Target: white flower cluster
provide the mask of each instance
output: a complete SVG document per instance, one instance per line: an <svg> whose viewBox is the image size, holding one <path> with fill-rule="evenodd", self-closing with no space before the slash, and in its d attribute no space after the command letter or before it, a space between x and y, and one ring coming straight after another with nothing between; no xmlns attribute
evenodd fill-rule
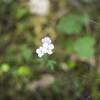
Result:
<svg viewBox="0 0 100 100"><path fill-rule="evenodd" d="M51 39L48 37L46 37L41 40L42 44L42 46L41 46L37 49L36 50L37 55L38 53L38 57L42 57L43 55L47 53L48 54L50 55L54 52L52 50L54 49L54 45L52 43Z"/></svg>
<svg viewBox="0 0 100 100"><path fill-rule="evenodd" d="M44 16L48 14L50 9L50 1L48 0L29 0L29 5L30 11L32 14L36 14L42 16Z"/></svg>

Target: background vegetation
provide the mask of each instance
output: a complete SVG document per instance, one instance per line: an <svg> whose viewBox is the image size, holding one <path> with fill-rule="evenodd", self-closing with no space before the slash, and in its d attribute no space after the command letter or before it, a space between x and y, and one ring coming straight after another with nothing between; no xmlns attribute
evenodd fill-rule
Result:
<svg viewBox="0 0 100 100"><path fill-rule="evenodd" d="M100 100L100 1L98 0L50 0L51 6L50 13L46 16L40 16L30 13L28 4L28 0L0 0L0 100ZM42 38L47 35L50 36L55 46L53 55L49 56L45 56L41 59L36 55L35 50L39 47L41 39Z"/></svg>

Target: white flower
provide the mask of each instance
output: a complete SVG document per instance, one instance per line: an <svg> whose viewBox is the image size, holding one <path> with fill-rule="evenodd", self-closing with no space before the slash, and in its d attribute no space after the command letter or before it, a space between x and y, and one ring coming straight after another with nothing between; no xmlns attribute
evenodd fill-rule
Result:
<svg viewBox="0 0 100 100"><path fill-rule="evenodd" d="M44 52L49 54L50 56L53 52L51 51L54 49L54 45L53 44L43 43L42 46L43 44Z"/></svg>
<svg viewBox="0 0 100 100"><path fill-rule="evenodd" d="M30 12L38 15L44 16L48 14L49 13L50 5L50 1L48 0L29 0L29 4Z"/></svg>
<svg viewBox="0 0 100 100"><path fill-rule="evenodd" d="M36 53L38 54L38 57L42 57L43 55L47 53L48 54L50 55L54 52L52 50L54 49L54 45L52 43L50 38L48 37L46 37L42 39L41 42L42 42L42 46L39 47L41 48L36 49Z"/></svg>
<svg viewBox="0 0 100 100"><path fill-rule="evenodd" d="M37 49L36 50L37 55L38 53L38 57L42 57L43 56L45 52L44 53L44 49L45 48L41 47Z"/></svg>
<svg viewBox="0 0 100 100"><path fill-rule="evenodd" d="M51 39L48 37L46 37L41 40L42 43L46 43L50 44L51 43Z"/></svg>

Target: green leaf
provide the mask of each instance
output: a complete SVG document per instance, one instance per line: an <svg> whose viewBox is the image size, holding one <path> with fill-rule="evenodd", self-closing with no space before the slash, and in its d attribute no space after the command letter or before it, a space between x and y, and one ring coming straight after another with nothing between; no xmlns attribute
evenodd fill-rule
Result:
<svg viewBox="0 0 100 100"><path fill-rule="evenodd" d="M81 32L83 24L84 24L85 19L84 18L85 16L77 14L71 14L67 16L66 16L61 19L59 23L58 28L60 31L70 35L71 34L79 34Z"/></svg>
<svg viewBox="0 0 100 100"><path fill-rule="evenodd" d="M48 60L47 65L47 66L50 70L54 70L56 63L56 61L52 60Z"/></svg>
<svg viewBox="0 0 100 100"><path fill-rule="evenodd" d="M78 57L81 58L88 58L94 55L94 48L93 48L95 41L92 37L84 36L86 37L83 37L77 40L75 44L75 49Z"/></svg>
<svg viewBox="0 0 100 100"><path fill-rule="evenodd" d="M20 76L29 75L30 71L30 69L29 68L25 66L23 66L19 67L16 71L16 74Z"/></svg>

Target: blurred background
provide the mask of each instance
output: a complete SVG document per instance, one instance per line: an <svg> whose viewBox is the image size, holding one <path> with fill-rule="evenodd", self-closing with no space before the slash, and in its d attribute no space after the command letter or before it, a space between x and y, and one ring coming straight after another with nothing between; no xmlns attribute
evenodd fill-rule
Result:
<svg viewBox="0 0 100 100"><path fill-rule="evenodd" d="M100 100L100 1L98 0L0 0L0 100ZM50 37L55 47L52 55L44 55L43 57L39 58L35 50L41 46L41 39L47 36Z"/></svg>

